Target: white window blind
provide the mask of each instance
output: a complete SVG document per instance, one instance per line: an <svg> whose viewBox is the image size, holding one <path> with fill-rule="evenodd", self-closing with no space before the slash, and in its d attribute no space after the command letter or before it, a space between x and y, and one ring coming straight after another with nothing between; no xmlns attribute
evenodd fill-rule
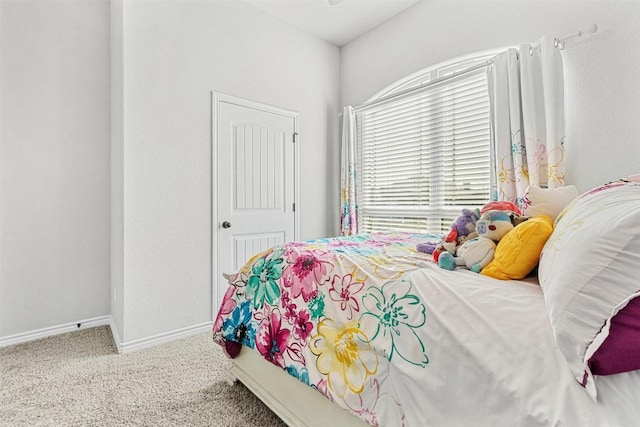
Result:
<svg viewBox="0 0 640 427"><path fill-rule="evenodd" d="M374 103L357 111L359 163L359 232L394 230L425 232L444 232L464 207L483 206L490 198L490 115L485 66L403 94L386 102Z"/></svg>

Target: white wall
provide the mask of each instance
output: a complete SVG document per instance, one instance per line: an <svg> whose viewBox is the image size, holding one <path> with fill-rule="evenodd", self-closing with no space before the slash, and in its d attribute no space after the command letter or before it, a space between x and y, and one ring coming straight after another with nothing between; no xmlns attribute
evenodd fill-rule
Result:
<svg viewBox="0 0 640 427"><path fill-rule="evenodd" d="M424 0L370 32L343 47L341 54L341 104L359 105L380 90L401 78L419 70L446 60L480 51L514 45L520 42L535 41L545 34L566 36L595 22L601 28L596 35L568 42L564 53L567 120L567 180L584 190L629 174L640 172L640 127L635 124L640 114L640 1L478 1Z"/></svg>
<svg viewBox="0 0 640 427"><path fill-rule="evenodd" d="M108 1L58 1L0 1L0 83L1 87L0 110L0 337L109 314L109 26Z"/></svg>
<svg viewBox="0 0 640 427"><path fill-rule="evenodd" d="M123 254L124 306L122 341L127 342L211 320L213 315L211 266L216 254L211 251L211 89L300 112L301 188L301 239L337 234L338 203L337 118L339 99L339 48L306 34L242 2L202 1L126 1L121 19L123 24L123 85L124 89L122 154L123 172L123 219L124 243L116 252Z"/></svg>
<svg viewBox="0 0 640 427"><path fill-rule="evenodd" d="M110 219L111 235L110 248L111 268L110 272L111 284L110 292L111 304L110 302L112 320L111 329L117 344L121 344L124 333L124 300L125 296L124 283L124 155L124 74L123 51L124 47L123 32L123 1L111 0L110 5L110 140L110 182L111 186L110 201Z"/></svg>

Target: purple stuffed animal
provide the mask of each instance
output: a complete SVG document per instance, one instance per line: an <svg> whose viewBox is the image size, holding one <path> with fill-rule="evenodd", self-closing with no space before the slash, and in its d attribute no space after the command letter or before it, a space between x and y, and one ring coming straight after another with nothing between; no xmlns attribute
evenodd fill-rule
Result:
<svg viewBox="0 0 640 427"><path fill-rule="evenodd" d="M454 221L450 227L449 235L455 228L457 237L456 242L450 242L450 244L446 244L442 241L432 241L418 244L416 249L421 252L431 254L435 252L441 252L446 250L455 255L455 249L461 244L469 238L469 236L475 237L475 226L476 222L480 217L479 209L472 210L470 209L463 209L461 215Z"/></svg>
<svg viewBox="0 0 640 427"><path fill-rule="evenodd" d="M464 240L468 239L470 234L474 233L476 229L476 222L480 219L480 214L479 209L472 210L468 209L463 209L461 215L455 220L451 226L451 229L456 228L458 233L458 245L464 242Z"/></svg>
<svg viewBox="0 0 640 427"><path fill-rule="evenodd" d="M439 241L437 241L433 242L419 243L417 246L417 250L424 253L431 254L433 253L435 249L440 243Z"/></svg>

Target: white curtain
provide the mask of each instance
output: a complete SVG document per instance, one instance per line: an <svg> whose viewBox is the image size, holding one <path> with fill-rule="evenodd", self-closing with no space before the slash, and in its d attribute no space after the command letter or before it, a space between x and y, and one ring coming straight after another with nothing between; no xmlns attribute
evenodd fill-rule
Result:
<svg viewBox="0 0 640 427"><path fill-rule="evenodd" d="M488 79L492 118L492 137L494 145L492 161L495 172L492 183L492 199L497 200L507 200L520 204L525 190L529 184L538 184L552 188L563 186L565 179L563 142L565 137L564 110L563 61L559 50L554 46L553 37L544 37L538 45L524 44L496 56L493 64L488 71Z"/></svg>
<svg viewBox="0 0 640 427"><path fill-rule="evenodd" d="M356 199L356 179L357 175L356 166L356 125L355 112L352 106L344 107L342 122L341 155L341 235L353 235L358 233L358 211Z"/></svg>

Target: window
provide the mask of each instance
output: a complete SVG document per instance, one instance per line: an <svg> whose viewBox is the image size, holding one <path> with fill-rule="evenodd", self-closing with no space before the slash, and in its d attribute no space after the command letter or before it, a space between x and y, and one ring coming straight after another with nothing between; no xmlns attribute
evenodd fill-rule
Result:
<svg viewBox="0 0 640 427"><path fill-rule="evenodd" d="M473 63L457 64L412 77L395 88L382 94L382 98L368 103L356 110L356 120L358 128L359 231L365 233L389 230L396 230L439 233L447 230L462 208L483 206L490 199L490 113L486 73L486 58L476 58Z"/></svg>

